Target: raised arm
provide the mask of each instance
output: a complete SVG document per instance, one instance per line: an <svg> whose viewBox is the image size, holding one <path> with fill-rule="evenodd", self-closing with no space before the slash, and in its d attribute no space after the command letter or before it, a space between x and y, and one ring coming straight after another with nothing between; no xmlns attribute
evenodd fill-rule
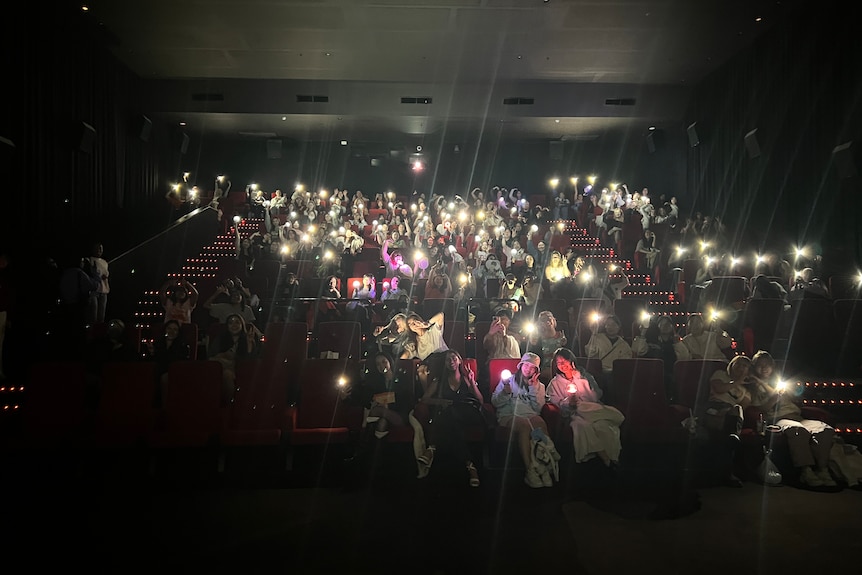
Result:
<svg viewBox="0 0 862 575"><path fill-rule="evenodd" d="M429 319L428 324L436 324L442 329L444 325L444 312L439 312L433 316Z"/></svg>
<svg viewBox="0 0 862 575"><path fill-rule="evenodd" d="M391 259L388 250L389 240L388 236L381 246L381 257L386 265L390 265Z"/></svg>

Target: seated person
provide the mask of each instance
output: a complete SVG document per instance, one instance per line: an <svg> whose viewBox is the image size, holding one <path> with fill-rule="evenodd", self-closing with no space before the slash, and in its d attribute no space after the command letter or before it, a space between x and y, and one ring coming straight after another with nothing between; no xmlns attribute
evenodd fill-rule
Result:
<svg viewBox="0 0 862 575"><path fill-rule="evenodd" d="M786 439L792 463L799 473L798 480L802 485L809 487L833 487L837 485L829 470L830 451L834 442L834 429L825 422L803 418L798 404L778 380L774 360L768 352L761 350L754 354L752 361L751 405L758 407L763 413L765 419L769 424L778 426Z"/></svg>
<svg viewBox="0 0 862 575"><path fill-rule="evenodd" d="M532 488L551 487L553 483L549 468L536 461L532 455L531 443L533 430L538 429L548 436L547 426L540 414L545 402L545 386L539 379L541 361L538 355L528 352L522 357L517 366L517 371L509 377L493 383L494 389L491 396L491 402L494 407L498 425L508 428L517 439L520 456L526 468L525 483Z"/></svg>
<svg viewBox="0 0 862 575"><path fill-rule="evenodd" d="M680 352L678 348L682 345L674 323L668 316L661 316L656 320L655 325L641 326L641 335L645 337L647 348L644 357L662 359L664 367L665 385L668 401L673 402L675 394L675 388L673 376L674 371L673 367Z"/></svg>
<svg viewBox="0 0 862 575"><path fill-rule="evenodd" d="M537 354L541 359L541 366L543 375L549 378L552 370L552 363L555 351L560 347L564 347L568 344L568 340L564 331L557 329L557 321L552 312L546 310L539 313L537 318L535 328L529 335L528 340L527 351L531 351Z"/></svg>
<svg viewBox="0 0 862 575"><path fill-rule="evenodd" d="M386 326L379 326L374 329L375 340L379 351L388 353L391 357L401 359L407 359L418 358L416 346L415 334L407 328L407 316L403 313L396 313Z"/></svg>
<svg viewBox="0 0 862 575"><path fill-rule="evenodd" d="M607 466L618 463L621 450L620 426L624 420L623 414L618 410L601 402L602 391L592 375L577 367L574 353L569 348L560 348L554 353L553 366L553 377L548 386L549 402L560 408L562 417L568 419L573 433L573 445L576 463L581 463L597 457Z"/></svg>
<svg viewBox="0 0 862 575"><path fill-rule="evenodd" d="M693 314L688 317L687 328L687 333L681 340L682 345L677 347L677 360L699 359L726 360L732 343L730 336L725 331L718 331L714 319L710 324L710 330L706 329L704 318L700 315Z"/></svg>
<svg viewBox="0 0 862 575"><path fill-rule="evenodd" d="M405 401L411 396L404 387L395 368L395 363L386 352L376 352L372 357L369 368L357 386L347 385L339 390L341 398L349 403L365 408L367 414L365 420L366 424L373 424L374 436L378 439L383 439L389 432L390 425L402 425L406 423L409 411L413 408L412 403Z"/></svg>
<svg viewBox="0 0 862 575"><path fill-rule="evenodd" d="M232 314L227 317L219 334L210 340L208 352L208 358L220 362L223 368L222 395L222 405L229 405L233 399L236 388L236 370L237 362L245 359L257 357L261 350L261 343L262 333L252 324L247 325L240 314Z"/></svg>
<svg viewBox="0 0 862 575"><path fill-rule="evenodd" d="M403 288L401 288L401 281L399 277L395 276L388 282L384 281L383 286L383 290L381 294L380 301L384 302L392 300L395 301L404 301L406 302L409 296Z"/></svg>
<svg viewBox="0 0 862 575"><path fill-rule="evenodd" d="M811 267L806 267L799 272L793 285L788 295L788 302L797 301L804 298L811 298L832 299L828 290L822 281L814 276L814 271Z"/></svg>
<svg viewBox="0 0 862 575"><path fill-rule="evenodd" d="M469 485L475 488L481 486L474 458L464 434L469 428L484 427L485 421L481 411L483 398L475 379L475 375L464 363L459 353L453 349L443 352L443 368L437 375L433 375L425 364L419 366L418 375L424 391L422 396L414 408L414 418L420 425L414 425L414 431L422 435L416 439L422 448L417 456L421 478L426 475L433 462L438 447L445 449L457 460L463 462L468 473Z"/></svg>
<svg viewBox="0 0 862 575"><path fill-rule="evenodd" d="M703 414L698 414L698 422L706 431L712 447L711 465L717 468L716 472L722 477L727 485L733 487L741 487L741 482L733 472L734 455L740 440L739 436L742 428L744 411L751 403L749 385L752 381L749 375L751 360L744 356L735 356L728 364L725 370L719 370L713 373L709 382L710 393Z"/></svg>
<svg viewBox="0 0 862 575"><path fill-rule="evenodd" d="M631 345L620 335L621 327L621 322L617 316L609 315L602 322L599 318L595 318L591 325L592 334L584 349L588 358L597 358L601 360L603 372L607 376L612 372L614 359L628 359L645 356L647 349L646 337L639 335L634 338Z"/></svg>
<svg viewBox="0 0 862 575"><path fill-rule="evenodd" d="M225 284L220 284L216 290L203 304L204 309L208 310L210 316L214 318L220 323L225 323L226 318L233 314L240 315L247 324L255 323L256 317L251 307L247 304L246 295L242 290L237 288L231 289ZM216 303L215 300L221 295L227 295L228 300Z"/></svg>
<svg viewBox="0 0 862 575"><path fill-rule="evenodd" d="M517 339L508 332L513 316L510 309L503 307L496 311L488 332L484 338L482 344L488 356L488 360L504 358L513 359L521 358L520 345Z"/></svg>

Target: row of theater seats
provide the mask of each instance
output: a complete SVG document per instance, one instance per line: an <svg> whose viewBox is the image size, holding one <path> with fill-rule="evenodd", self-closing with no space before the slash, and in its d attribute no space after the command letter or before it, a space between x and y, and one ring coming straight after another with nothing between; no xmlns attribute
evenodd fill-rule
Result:
<svg viewBox="0 0 862 575"><path fill-rule="evenodd" d="M251 449L269 449L280 466L297 448L323 452L341 447L348 454L363 430L363 409L348 405L339 398L339 380L357 381L366 367L363 361L306 359L298 370L273 374L257 359L238 366L236 400L227 407L221 405L221 364L213 361L189 361L174 363L160 405L155 405L156 383L151 363L141 362L107 364L97 383L87 379L83 363L73 362L35 364L33 368L18 428L2 438L5 453L65 451L91 455L121 451L138 453L151 459L169 451L211 453L211 470ZM683 453L692 437L681 423L706 396L709 375L725 366L722 362L695 360L678 362L674 367L679 403L670 405L665 398L663 362L652 359L617 360L609 386L613 393L609 401L627 416L621 430L624 451L663 449ZM491 465L521 464L511 454L510 430L495 424L492 405L486 402L487 426L468 431L468 439L486 450ZM570 452L571 432L551 405L542 412L561 451ZM416 374L417 360L398 360L398 370L405 384L398 392L421 394ZM386 443L412 445L413 429L408 425L392 427ZM502 369L514 370L518 360L492 360L491 381L498 380ZM756 416L749 412L744 440L759 450L761 440L753 431ZM807 416L829 421L829 413L806 407ZM595 360L580 359L579 363L589 370ZM476 369L475 359L467 359L467 364ZM295 387L295 400L290 402L291 388ZM90 402L94 390L98 399Z"/></svg>
<svg viewBox="0 0 862 575"><path fill-rule="evenodd" d="M365 361L304 359L298 367L276 371L259 358L238 364L235 400L226 407L221 404L222 365L214 361L184 361L171 364L167 385L159 391L152 364L146 362L108 363L97 382L87 377L83 362L41 363L33 366L18 428L2 437L4 452L62 449L92 453L135 450L150 454L172 450L207 450L228 457L249 448L270 448L283 459L294 447L324 449L353 446L363 429L363 410L340 400L339 381L354 382L362 377ZM680 423L707 398L709 376L726 366L722 361L690 360L677 362L673 369L679 397L674 405L666 400L663 361L654 359L617 359L608 385L613 392L610 401L627 416L621 430L624 449L655 448L684 449L692 437ZM470 431L469 439L488 449L489 460L501 465L510 447L510 431L494 424L493 407L486 402L487 426ZM414 401L421 392L417 375L418 360L397 360L403 386L397 392L411 394ZM571 443L571 432L554 407L546 406L543 414L556 441L563 445ZM411 426L394 426L384 442L409 444L414 440ZM498 381L502 369L516 370L517 360L493 360L490 365L490 381ZM760 440L753 431L756 415L748 413L746 439L758 447ZM829 413L807 406L805 415L832 423ZM588 369L599 370L594 360L580 359L579 363ZM465 360L472 369L478 368L473 358Z"/></svg>

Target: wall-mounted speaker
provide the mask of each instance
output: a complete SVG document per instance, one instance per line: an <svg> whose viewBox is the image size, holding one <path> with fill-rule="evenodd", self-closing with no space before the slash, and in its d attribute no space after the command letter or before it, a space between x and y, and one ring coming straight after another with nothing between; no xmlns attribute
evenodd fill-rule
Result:
<svg viewBox="0 0 862 575"><path fill-rule="evenodd" d="M687 131L690 147L695 147L699 145L700 141L697 130L697 122L694 122L688 126Z"/></svg>
<svg viewBox="0 0 862 575"><path fill-rule="evenodd" d="M269 139L266 144L267 150L267 159L280 159L282 156L282 141L277 139Z"/></svg>
<svg viewBox="0 0 862 575"><path fill-rule="evenodd" d="M760 145L757 136L757 129L753 129L744 136L744 141L747 152L750 159L755 159L761 155Z"/></svg>
<svg viewBox="0 0 862 575"><path fill-rule="evenodd" d="M137 130L139 139L145 142L149 142L150 137L152 129L152 122L146 115L141 115L138 119L136 123Z"/></svg>
<svg viewBox="0 0 862 575"><path fill-rule="evenodd" d="M843 179L857 177L858 171L855 155L855 150L852 146L853 142L849 141L834 148L832 152L832 158L837 170L839 177Z"/></svg>
<svg viewBox="0 0 862 575"><path fill-rule="evenodd" d="M81 122L77 129L77 146L78 150L85 153L91 154L96 133L95 129L90 125L85 122Z"/></svg>
<svg viewBox="0 0 862 575"><path fill-rule="evenodd" d="M187 134L183 133L181 136L180 149L180 154L186 154L188 150L189 142L189 137Z"/></svg>

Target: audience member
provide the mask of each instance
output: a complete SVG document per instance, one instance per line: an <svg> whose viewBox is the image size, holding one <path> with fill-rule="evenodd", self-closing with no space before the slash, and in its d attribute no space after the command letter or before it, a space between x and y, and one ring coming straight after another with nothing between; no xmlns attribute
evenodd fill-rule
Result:
<svg viewBox="0 0 862 575"><path fill-rule="evenodd" d="M613 362L617 359L630 359L634 357L643 357L647 352L647 345L646 338L641 335L635 336L630 345L621 334L622 323L617 316L609 315L600 321L595 318L591 323L592 333L590 339L585 346L587 357L600 359L603 371L607 376L613 371Z"/></svg>
<svg viewBox="0 0 862 575"><path fill-rule="evenodd" d="M413 396L412 390L408 390L394 361L386 352L380 351L372 355L363 377L355 386L348 383L339 390L342 399L354 405L363 407L366 413L365 424L373 426L375 439L382 439L388 435L391 426L404 425L413 406L407 399Z"/></svg>
<svg viewBox="0 0 862 575"><path fill-rule="evenodd" d="M426 366L422 365L419 370L420 381L424 381L424 393L414 408L414 418L420 422L426 448L417 458L418 462L429 469L434 461L437 448L451 452L453 458L463 463L468 473L469 485L474 488L480 486L478 471L474 463L476 458L470 451L469 445L466 440L466 431L472 428L483 428L486 423L481 412L483 397L477 385L473 372L464 363L459 353L454 350L447 350L444 355L443 369L439 376L431 376Z"/></svg>
<svg viewBox="0 0 862 575"><path fill-rule="evenodd" d="M748 387L753 380L749 376L751 361L748 357L739 355L732 358L725 369L714 372L709 381L710 392L704 413L697 417L707 431L714 454L711 462L717 466L717 471L728 486L741 487L741 482L734 472L733 465L735 451L738 447L743 423L744 411L751 403L751 395Z"/></svg>
<svg viewBox="0 0 862 575"><path fill-rule="evenodd" d="M574 354L569 348L561 347L554 352L552 378L548 386L549 402L558 407L563 417L568 420L573 434L573 445L576 463L583 463L597 456L608 467L618 463L621 451L620 426L625 419L622 413L614 407L604 404L601 400L603 393L595 378L589 373L578 368Z"/></svg>
<svg viewBox="0 0 862 575"><path fill-rule="evenodd" d="M110 291L109 274L110 276L108 262L102 257L104 249L102 243L95 243L92 247L91 254L89 258L92 267L96 276L100 279L98 287L90 293L88 308L88 321L92 324L105 322L105 318L108 295Z"/></svg>
<svg viewBox="0 0 862 575"><path fill-rule="evenodd" d="M220 323L224 323L229 316L235 314L242 316L244 321L248 324L252 324L256 321L256 317L252 309L246 302L246 293L241 289L236 287L230 288L229 284L223 283L218 286L213 294L202 304L204 309L208 311L210 316ZM214 302L220 296L227 296L228 301Z"/></svg>
<svg viewBox="0 0 862 575"><path fill-rule="evenodd" d="M800 406L787 391L784 384L778 381L773 357L767 351L759 350L752 358L751 405L760 409L766 422L779 428L786 439L791 461L798 474L798 481L803 485L809 487L833 487L837 485L829 470L830 454L836 433L831 426L822 421L803 418Z"/></svg>
<svg viewBox="0 0 862 575"><path fill-rule="evenodd" d="M549 469L535 460L532 453L531 442L535 430L540 430L547 438L549 429L540 414L546 400L545 386L539 379L541 359L535 353L527 352L517 364L516 372L498 382L491 382L495 386L491 396L491 403L494 407L498 425L509 428L517 443L521 459L526 468L525 482L530 488L552 487L553 483Z"/></svg>
<svg viewBox="0 0 862 575"><path fill-rule="evenodd" d="M164 397L168 380L168 373L170 364L176 361L188 360L192 357L190 344L182 338L181 324L176 320L169 320L163 323L163 333L146 344L146 359L155 362L155 374L159 385L158 389L160 398Z"/></svg>
<svg viewBox="0 0 862 575"><path fill-rule="evenodd" d="M527 350L537 354L541 359L541 365L542 375L547 378L551 374L553 357L556 350L567 345L568 341L566 334L557 328L557 321L552 312L546 310L539 313L534 327L529 334L527 341Z"/></svg>
<svg viewBox="0 0 862 575"><path fill-rule="evenodd" d="M687 333L681 340L682 345L676 347L678 360L698 359L721 360L727 360L730 352L732 341L727 333L719 330L715 320L710 321L710 326L707 330L703 316L696 314L691 314L688 319L687 326Z"/></svg>
<svg viewBox="0 0 862 575"><path fill-rule="evenodd" d="M222 405L228 405L233 401L236 385L236 376L237 362L256 357L260 353L262 333L253 325L247 325L240 314L230 314L225 320L224 327L209 343L208 358L219 362L222 366Z"/></svg>
<svg viewBox="0 0 862 575"><path fill-rule="evenodd" d="M180 280L168 279L162 286L159 291L160 299L162 306L165 310L164 317L165 322L171 319L175 320L182 324L192 323L192 314L197 304L199 293L193 284L187 280L181 279Z"/></svg>

